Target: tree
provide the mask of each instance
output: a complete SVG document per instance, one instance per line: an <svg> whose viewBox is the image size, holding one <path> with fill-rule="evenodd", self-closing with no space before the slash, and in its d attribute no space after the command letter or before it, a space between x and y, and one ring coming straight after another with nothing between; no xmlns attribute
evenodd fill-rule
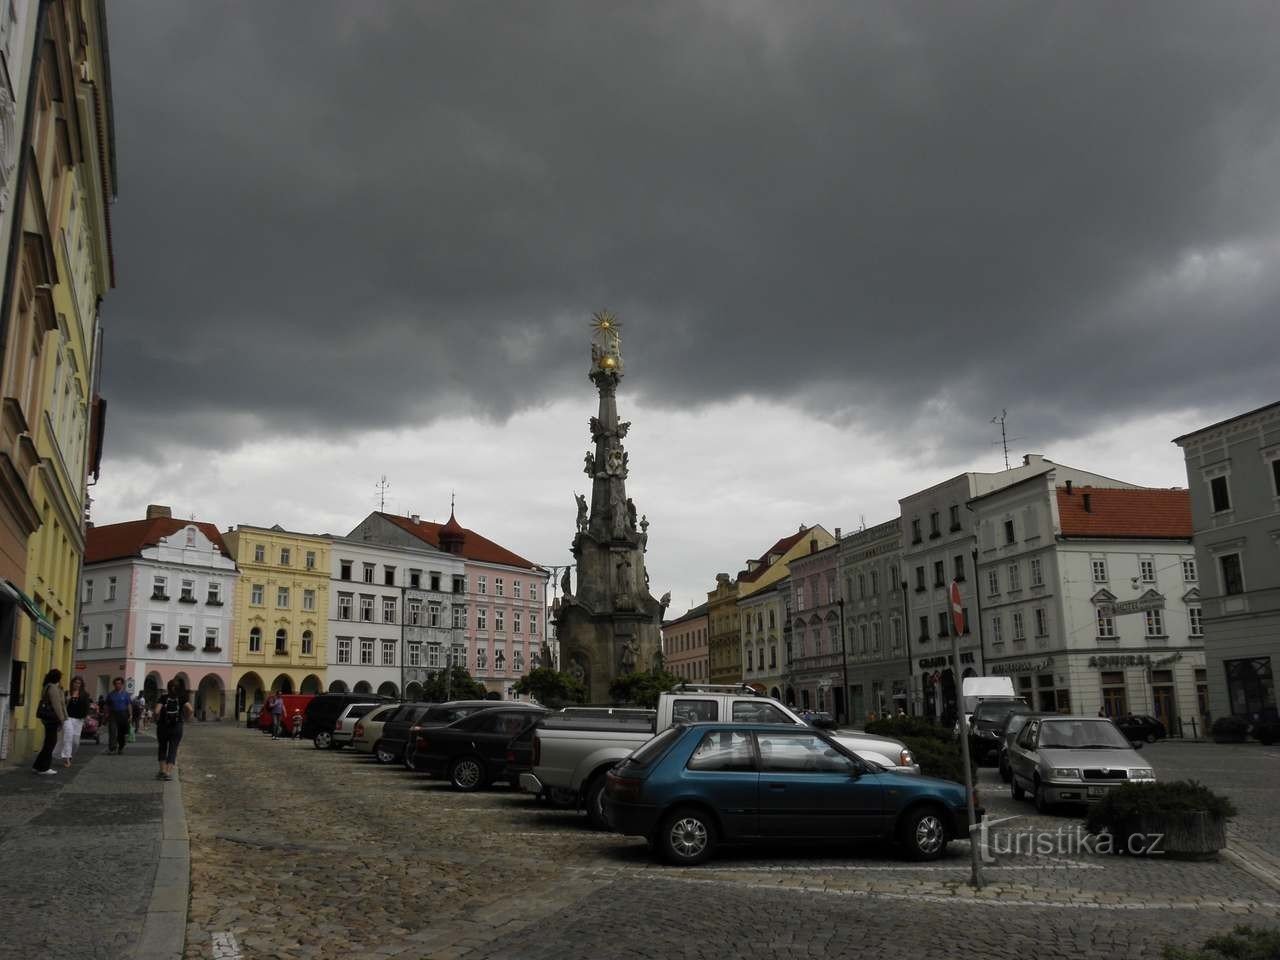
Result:
<svg viewBox="0 0 1280 960"><path fill-rule="evenodd" d="M635 672L617 677L611 682L609 690L610 696L616 704L628 704L650 709L656 708L660 695L682 682L680 678L664 671L653 671Z"/></svg>
<svg viewBox="0 0 1280 960"><path fill-rule="evenodd" d="M540 703L552 709L556 709L566 705L584 703L587 697L586 687L576 678L547 667L538 667L519 679L513 686L514 693L521 695L530 695Z"/></svg>
<svg viewBox="0 0 1280 960"><path fill-rule="evenodd" d="M451 700L484 699L487 694L486 688L480 683L472 678L467 669L461 665L456 665L451 668L451 675L447 676L444 670L439 671L424 684L421 696L425 702L443 702Z"/></svg>

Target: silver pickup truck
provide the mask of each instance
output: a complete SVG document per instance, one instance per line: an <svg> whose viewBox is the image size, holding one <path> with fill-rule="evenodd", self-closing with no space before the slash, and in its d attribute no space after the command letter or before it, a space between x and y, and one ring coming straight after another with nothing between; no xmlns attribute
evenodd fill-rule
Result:
<svg viewBox="0 0 1280 960"><path fill-rule="evenodd" d="M518 777L522 790L585 808L594 826L605 827L601 803L607 770L651 738L674 724L723 721L804 725L802 719L777 701L736 686L683 686L660 696L657 711L614 711L606 717L591 711L564 711L545 716L533 731L532 769ZM834 730L835 738L867 761L903 772L919 773L919 767L902 742L851 730Z"/></svg>

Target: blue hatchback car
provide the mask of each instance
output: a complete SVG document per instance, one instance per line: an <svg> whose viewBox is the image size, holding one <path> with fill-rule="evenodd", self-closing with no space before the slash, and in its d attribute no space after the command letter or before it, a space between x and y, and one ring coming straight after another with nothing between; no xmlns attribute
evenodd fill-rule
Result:
<svg viewBox="0 0 1280 960"><path fill-rule="evenodd" d="M941 857L949 840L967 834L967 799L964 786L952 781L893 772L858 758L825 733L814 728L756 724L703 723L672 727L644 745L608 773L603 810L613 831L647 838L661 855L676 865L695 865L707 859L719 843L786 839L819 840L889 839L898 841L912 859L927 860Z"/></svg>

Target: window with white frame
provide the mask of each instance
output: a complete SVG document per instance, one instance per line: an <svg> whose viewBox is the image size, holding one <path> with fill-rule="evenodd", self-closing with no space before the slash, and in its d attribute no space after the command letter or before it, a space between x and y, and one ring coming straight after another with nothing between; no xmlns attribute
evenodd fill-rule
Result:
<svg viewBox="0 0 1280 960"><path fill-rule="evenodd" d="M505 610L501 608L497 608L494 612L495 631L500 632L504 631L505 627Z"/></svg>
<svg viewBox="0 0 1280 960"><path fill-rule="evenodd" d="M340 566L339 579L346 581L350 581L352 578L352 561L346 560L340 560Z"/></svg>
<svg viewBox="0 0 1280 960"><path fill-rule="evenodd" d="M291 549L287 547L281 547L279 554L280 559L279 562L282 566L291 566Z"/></svg>
<svg viewBox="0 0 1280 960"><path fill-rule="evenodd" d="M396 598L383 597L383 623L396 623L396 618L397 602Z"/></svg>
<svg viewBox="0 0 1280 960"><path fill-rule="evenodd" d="M285 609L290 606L290 587L281 586L277 588L277 597L276 604L277 608Z"/></svg>
<svg viewBox="0 0 1280 960"><path fill-rule="evenodd" d="M477 608L477 620L476 625L479 630L487 630L487 608Z"/></svg>
<svg viewBox="0 0 1280 960"><path fill-rule="evenodd" d="M337 662L340 664L350 664L352 661L352 638L346 637L338 637L336 641L337 645Z"/></svg>
<svg viewBox="0 0 1280 960"><path fill-rule="evenodd" d="M187 527L185 531L185 542L187 547L194 547L196 544L196 532L194 527Z"/></svg>
<svg viewBox="0 0 1280 960"><path fill-rule="evenodd" d="M866 654L868 647L868 625L864 623L859 625L859 648L858 652L862 654ZM836 645L833 642L833 647Z"/></svg>
<svg viewBox="0 0 1280 960"><path fill-rule="evenodd" d="M1046 609L1042 607L1038 607L1034 610L1036 634L1037 637L1046 637L1048 634L1048 626Z"/></svg>
<svg viewBox="0 0 1280 960"><path fill-rule="evenodd" d="M374 622L374 597L370 595L361 595L360 600L360 618L362 622Z"/></svg>
<svg viewBox="0 0 1280 960"><path fill-rule="evenodd" d="M1108 579L1106 559L1096 558L1091 560L1092 579L1094 583L1106 583Z"/></svg>
<svg viewBox="0 0 1280 960"><path fill-rule="evenodd" d="M1195 558L1184 558L1181 563L1184 582L1198 582L1198 577Z"/></svg>
<svg viewBox="0 0 1280 960"><path fill-rule="evenodd" d="M479 646L476 650L475 662L477 671L487 671L487 653L486 649Z"/></svg>
<svg viewBox="0 0 1280 960"><path fill-rule="evenodd" d="M517 673L524 673L524 654L522 649L515 649L512 656L513 670Z"/></svg>
<svg viewBox="0 0 1280 960"><path fill-rule="evenodd" d="M91 603L93 599L94 587L94 581L91 579L86 579L84 582L83 601L86 604Z"/></svg>
<svg viewBox="0 0 1280 960"><path fill-rule="evenodd" d="M264 605L264 600L265 588L263 584L253 584L251 587L251 593L250 604L256 606L260 606Z"/></svg>
<svg viewBox="0 0 1280 960"><path fill-rule="evenodd" d="M254 562L259 563L265 563L265 545L261 544L256 544L254 547Z"/></svg>
<svg viewBox="0 0 1280 960"><path fill-rule="evenodd" d="M513 633L518 634L522 632L521 615L520 611L517 610L512 612L512 629Z"/></svg>
<svg viewBox="0 0 1280 960"><path fill-rule="evenodd" d="M410 568L409 573L409 587L412 589L421 589L422 570L418 569Z"/></svg>
<svg viewBox="0 0 1280 960"><path fill-rule="evenodd" d="M506 665L506 656L503 648L499 647L494 651L494 665L495 671L505 671Z"/></svg>
<svg viewBox="0 0 1280 960"><path fill-rule="evenodd" d="M192 632L192 627L189 625L179 625L177 632L177 644L180 649L192 648L191 640Z"/></svg>
<svg viewBox="0 0 1280 960"><path fill-rule="evenodd" d="M530 652L529 661L530 659L530 667L533 671L539 669L541 665L541 656L538 650L535 649Z"/></svg>
<svg viewBox="0 0 1280 960"><path fill-rule="evenodd" d="M362 566L364 583L371 584L375 582L374 580L376 564L367 562L362 564Z"/></svg>
<svg viewBox="0 0 1280 960"><path fill-rule="evenodd" d="M422 658L421 654L422 648L422 644L418 642L413 642L408 644L408 665L412 667L417 667L422 665Z"/></svg>
<svg viewBox="0 0 1280 960"><path fill-rule="evenodd" d="M306 611L315 611L316 607L316 591L313 589L304 589L303 594L302 610Z"/></svg>
<svg viewBox="0 0 1280 960"><path fill-rule="evenodd" d="M993 615L991 623L992 631L992 642L999 643L1003 641L1002 628L1002 619L1000 615Z"/></svg>
<svg viewBox="0 0 1280 960"><path fill-rule="evenodd" d="M338 619L343 620L351 620L353 607L353 595L349 593L340 593L338 596Z"/></svg>
<svg viewBox="0 0 1280 960"><path fill-rule="evenodd" d="M500 577L495 577L494 586L495 584L495 595L500 597L504 596L504 578Z"/></svg>
<svg viewBox="0 0 1280 960"><path fill-rule="evenodd" d="M315 551L306 551L304 559L305 570L314 570L316 565L317 556Z"/></svg>
<svg viewBox="0 0 1280 960"><path fill-rule="evenodd" d="M359 661L360 665L374 665L374 649L375 641L370 638L360 638Z"/></svg>
<svg viewBox="0 0 1280 960"><path fill-rule="evenodd" d="M992 568L988 570L988 591L990 596L997 596L1000 592L999 575L997 569Z"/></svg>
<svg viewBox="0 0 1280 960"><path fill-rule="evenodd" d="M529 600L532 602L536 602L538 598L538 586L536 581L529 583Z"/></svg>
<svg viewBox="0 0 1280 960"><path fill-rule="evenodd" d="M384 585L389 586L394 586L395 582L396 566L384 564L383 568L384 576Z"/></svg>
<svg viewBox="0 0 1280 960"><path fill-rule="evenodd" d="M86 624L81 626L78 648L82 650L87 649L89 645L90 630L89 626Z"/></svg>
<svg viewBox="0 0 1280 960"><path fill-rule="evenodd" d="M441 617L442 605L436 601L428 604L428 624L430 627L437 628L441 626Z"/></svg>
<svg viewBox="0 0 1280 960"><path fill-rule="evenodd" d="M880 653L882 640L882 623L878 620L872 623L872 653L876 654Z"/></svg>
<svg viewBox="0 0 1280 960"><path fill-rule="evenodd" d="M1202 617L1202 608L1199 606L1188 606L1189 626L1189 635L1195 637L1203 636Z"/></svg>
<svg viewBox="0 0 1280 960"><path fill-rule="evenodd" d="M529 629L528 631L531 636L536 636L538 633L538 620L535 614L531 613L529 620Z"/></svg>
<svg viewBox="0 0 1280 960"><path fill-rule="evenodd" d="M894 650L899 650L902 646L902 621L895 617L891 622L891 629L893 646Z"/></svg>
<svg viewBox="0 0 1280 960"><path fill-rule="evenodd" d="M1155 609L1145 611L1146 633L1147 637L1161 637L1165 636L1162 610Z"/></svg>
<svg viewBox="0 0 1280 960"><path fill-rule="evenodd" d="M248 644L248 649L250 653L258 653L262 652L262 630L258 627L252 627L249 633Z"/></svg>
<svg viewBox="0 0 1280 960"><path fill-rule="evenodd" d="M383 641L382 646L382 656L381 665L385 667L395 666L395 641Z"/></svg>
<svg viewBox="0 0 1280 960"><path fill-rule="evenodd" d="M163 575L153 575L153 599L167 600L167 577Z"/></svg>
<svg viewBox="0 0 1280 960"><path fill-rule="evenodd" d="M109 622L104 624L103 633L103 647L110 648L113 644L113 637L114 627L113 623Z"/></svg>
<svg viewBox="0 0 1280 960"><path fill-rule="evenodd" d="M1117 636L1115 626L1114 616L1110 613L1109 608L1100 607L1096 609L1097 632L1098 638L1114 638Z"/></svg>
<svg viewBox="0 0 1280 960"><path fill-rule="evenodd" d="M207 627L205 633L204 650L214 652L218 651L219 647L218 638L218 628L214 627Z"/></svg>
<svg viewBox="0 0 1280 960"><path fill-rule="evenodd" d="M1008 567L1009 591L1016 591L1021 589L1020 566L1016 563L1010 563Z"/></svg>
<svg viewBox="0 0 1280 960"><path fill-rule="evenodd" d="M219 581L210 581L208 585L206 604L221 604L222 600L221 585Z"/></svg>
<svg viewBox="0 0 1280 960"><path fill-rule="evenodd" d="M117 577L111 575L108 579L107 593L106 600L111 601L116 599L117 583Z"/></svg>
<svg viewBox="0 0 1280 960"><path fill-rule="evenodd" d="M484 575L477 575L477 589L479 594L487 594L487 577Z"/></svg>
<svg viewBox="0 0 1280 960"><path fill-rule="evenodd" d="M1219 561L1222 583L1222 590L1225 595L1236 595L1244 593L1243 570L1241 556L1237 552L1219 557Z"/></svg>
<svg viewBox="0 0 1280 960"><path fill-rule="evenodd" d="M421 612L422 608L422 602L420 598L409 598L407 601L407 616L409 625L418 626L422 624Z"/></svg>
<svg viewBox="0 0 1280 960"><path fill-rule="evenodd" d="M1225 512L1231 510L1231 499L1228 479L1226 475L1214 477L1210 480L1210 490L1212 511L1216 513Z"/></svg>
<svg viewBox="0 0 1280 960"><path fill-rule="evenodd" d="M162 623L151 623L149 633L149 646L163 646L164 634L164 628Z"/></svg>
<svg viewBox="0 0 1280 960"><path fill-rule="evenodd" d="M453 629L465 629L466 623L466 606L455 603L452 607L452 623Z"/></svg>
<svg viewBox="0 0 1280 960"><path fill-rule="evenodd" d="M301 654L305 656L310 656L314 654L314 636L311 630L306 630L302 633L301 640Z"/></svg>
<svg viewBox="0 0 1280 960"><path fill-rule="evenodd" d="M1013 640L1021 640L1025 639L1025 630L1023 614L1019 611L1014 611L1011 616L1012 620Z"/></svg>
<svg viewBox="0 0 1280 960"><path fill-rule="evenodd" d="M1139 559L1140 578L1143 583L1155 583L1156 581L1154 560L1149 558Z"/></svg>
<svg viewBox="0 0 1280 960"><path fill-rule="evenodd" d="M275 652L278 654L286 654L288 649L287 629L281 628L276 631L275 640Z"/></svg>
<svg viewBox="0 0 1280 960"><path fill-rule="evenodd" d="M1030 582L1031 586L1036 587L1043 586L1044 584L1042 559L1038 558L1033 558L1029 561L1030 577Z"/></svg>
<svg viewBox="0 0 1280 960"><path fill-rule="evenodd" d="M434 668L438 668L441 664L442 660L441 653L441 648L435 644L428 645L428 659L427 666Z"/></svg>
<svg viewBox="0 0 1280 960"><path fill-rule="evenodd" d="M521 599L522 595L522 582L518 579L513 579L512 589L513 593L513 598L517 599Z"/></svg>
<svg viewBox="0 0 1280 960"><path fill-rule="evenodd" d="M429 574L429 583L430 589L434 592L439 592L441 589L441 574L437 571L431 571Z"/></svg>

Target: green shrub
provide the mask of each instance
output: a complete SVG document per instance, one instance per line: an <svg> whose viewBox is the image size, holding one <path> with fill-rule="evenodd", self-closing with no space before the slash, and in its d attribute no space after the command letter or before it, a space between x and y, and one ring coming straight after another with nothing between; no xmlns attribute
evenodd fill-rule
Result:
<svg viewBox="0 0 1280 960"><path fill-rule="evenodd" d="M960 783L964 783L964 771L960 745L954 741L946 741L933 737L920 737L900 736L895 739L900 739L911 752L915 760L920 766L922 775L942 778ZM976 772L973 782L977 783Z"/></svg>
<svg viewBox="0 0 1280 960"><path fill-rule="evenodd" d="M1202 948L1189 950L1179 947L1165 946L1163 953L1164 960L1280 960L1280 930L1256 928L1249 926L1237 926L1231 933L1210 938Z"/></svg>
<svg viewBox="0 0 1280 960"><path fill-rule="evenodd" d="M1201 783L1192 780L1161 783L1130 783L1110 791L1106 797L1091 807L1086 823L1089 831L1095 833L1122 829L1136 817L1174 815L1202 812L1224 819L1234 817L1237 811L1230 799L1215 793Z"/></svg>
<svg viewBox="0 0 1280 960"><path fill-rule="evenodd" d="M934 722L920 717L903 717L901 718L887 718L867 723L864 728L866 733L903 740L910 738L939 740L946 742L956 742L953 731Z"/></svg>
<svg viewBox="0 0 1280 960"><path fill-rule="evenodd" d="M1213 738L1221 740L1245 740L1249 725L1244 719L1233 716L1224 716L1215 720L1211 728Z"/></svg>

